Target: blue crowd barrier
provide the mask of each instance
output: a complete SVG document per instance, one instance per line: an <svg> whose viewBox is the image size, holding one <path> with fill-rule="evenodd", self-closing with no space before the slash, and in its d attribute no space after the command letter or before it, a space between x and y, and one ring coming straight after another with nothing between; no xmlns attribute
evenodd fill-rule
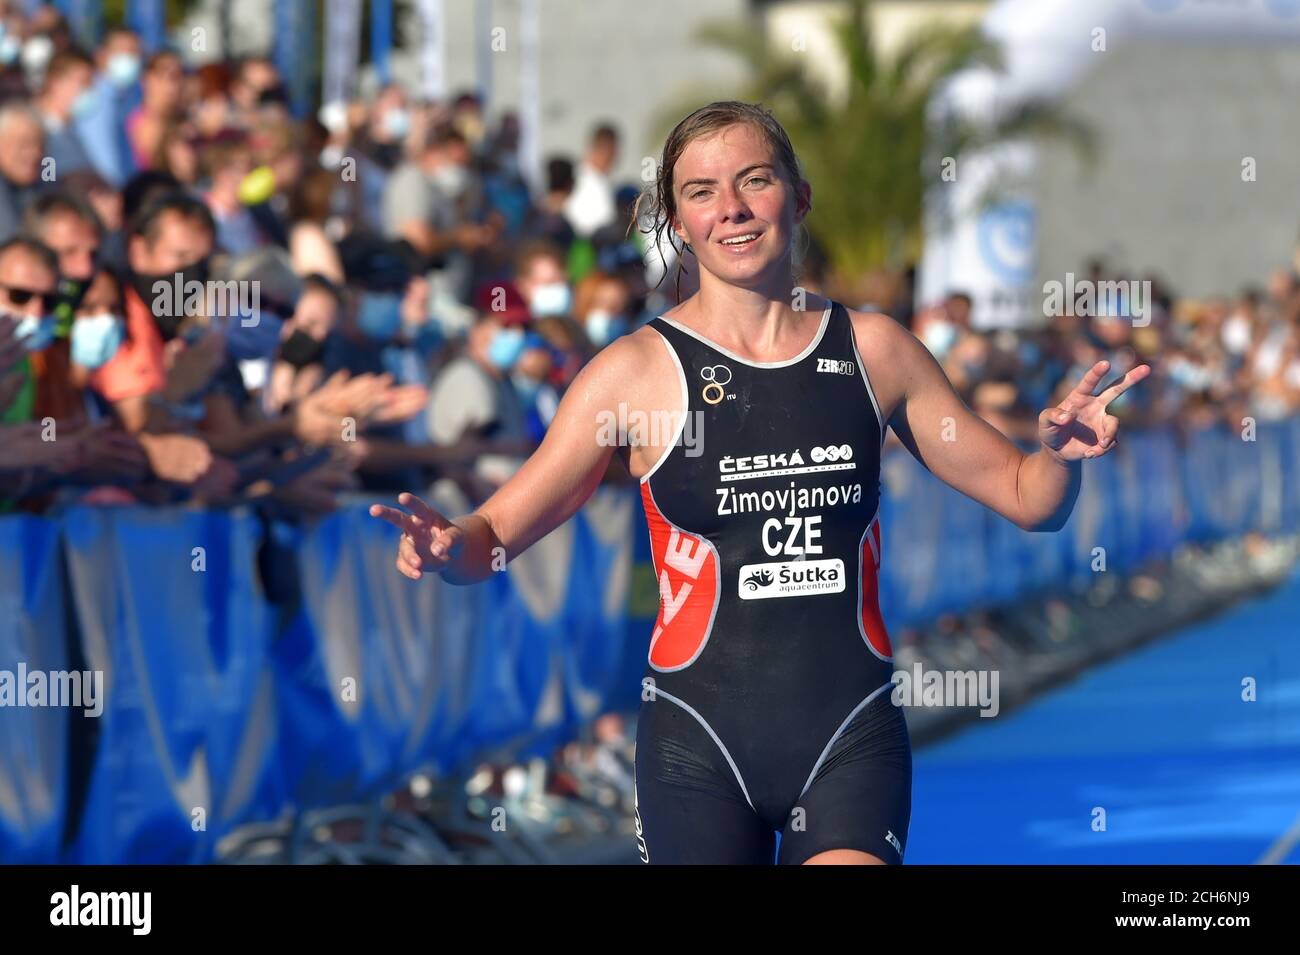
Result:
<svg viewBox="0 0 1300 955"><path fill-rule="evenodd" d="M47 862L59 857L68 807L68 739L71 720L89 719L67 707L21 705L16 695L0 704L0 862ZM28 703L26 672L61 672L69 670L68 642L57 524L34 517L14 516L0 520L0 673L9 675L9 693L23 695L22 703Z"/></svg>
<svg viewBox="0 0 1300 955"><path fill-rule="evenodd" d="M273 684L265 672L273 618L255 575L257 525L247 514L75 507L59 520L68 567L70 599L87 667L103 673L106 705L97 722L99 738L71 860L84 863L197 861L210 857L218 839L240 823L264 817L277 809Z"/></svg>
<svg viewBox="0 0 1300 955"><path fill-rule="evenodd" d="M189 862L211 860L218 840L238 826L298 810L372 799L418 769L460 772L488 752L540 753L569 738L603 710L634 707L658 598L639 496L634 488L602 487L577 516L479 586L455 587L434 579L414 586L393 569L396 529L370 518L358 501L307 528L267 523L249 511L73 507L50 519L13 515L0 521L0 672L86 670L103 674L102 712L95 719L67 706L0 706L0 861ZM1058 534L1029 534L945 486L904 453L888 454L884 467L882 608L891 627L916 625L974 605L1012 602L1034 592L1087 585L1101 569L1122 574L1172 553L1183 541L1204 542L1253 531L1300 532L1300 497L1289 484L1300 469L1300 419L1259 425L1253 441L1219 428L1184 436L1168 431L1126 434L1115 453L1088 465L1073 516Z"/></svg>

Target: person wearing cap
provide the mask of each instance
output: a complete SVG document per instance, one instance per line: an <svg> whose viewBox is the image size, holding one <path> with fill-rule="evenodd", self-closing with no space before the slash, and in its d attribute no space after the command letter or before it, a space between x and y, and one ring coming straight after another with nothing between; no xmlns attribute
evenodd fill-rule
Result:
<svg viewBox="0 0 1300 955"><path fill-rule="evenodd" d="M429 316L421 301L427 294L427 285L417 271L418 255L403 241L383 241L367 235L353 235L339 245L340 258L352 304L342 330L347 346L327 363L331 369L342 367L352 372L390 373L401 377L401 366L407 362L403 352L415 344L425 351L436 345L428 336L436 337L436 327L425 327Z"/></svg>

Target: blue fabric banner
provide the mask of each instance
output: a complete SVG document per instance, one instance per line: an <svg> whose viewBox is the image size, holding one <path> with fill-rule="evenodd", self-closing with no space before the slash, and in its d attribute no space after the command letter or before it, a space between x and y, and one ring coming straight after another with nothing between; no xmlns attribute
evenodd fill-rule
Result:
<svg viewBox="0 0 1300 955"><path fill-rule="evenodd" d="M165 0L128 0L127 13L127 23L141 38L144 51L147 57L166 46Z"/></svg>
<svg viewBox="0 0 1300 955"><path fill-rule="evenodd" d="M0 519L0 861L191 862L211 860L218 840L243 822L273 819L288 810L367 800L390 790L415 770L460 771L489 754L529 755L566 741L602 712L635 707L659 596L637 488L602 486L578 514L480 585L456 588L434 578L414 584L392 568L396 529L369 517L359 500L306 529L264 522L248 511L75 507L51 519L17 515ZM1300 470L1300 420L1243 431L1129 433L1115 453L1088 465L1073 516L1056 534L1029 534L944 486L905 453L889 454L884 466L882 611L891 630L927 623L942 614L1090 585L1100 572L1122 574L1173 555L1177 547L1256 531L1300 533L1300 497L1290 485ZM465 513L465 502L432 498L445 513Z"/></svg>
<svg viewBox="0 0 1300 955"><path fill-rule="evenodd" d="M274 685L265 669L273 619L255 578L257 524L249 515L174 510L73 508L61 520L69 574L69 593L88 667L103 674L106 701L98 723L98 744L73 858L81 863L182 862L209 859L218 838L240 823L273 815L281 804L274 729Z"/></svg>
<svg viewBox="0 0 1300 955"><path fill-rule="evenodd" d="M53 522L29 516L13 516L0 520L0 863L57 861L67 809L67 743L70 721L88 721L87 710L67 705L51 705L49 675L69 672L63 581L58 549L59 527ZM46 693L35 693L44 682Z"/></svg>

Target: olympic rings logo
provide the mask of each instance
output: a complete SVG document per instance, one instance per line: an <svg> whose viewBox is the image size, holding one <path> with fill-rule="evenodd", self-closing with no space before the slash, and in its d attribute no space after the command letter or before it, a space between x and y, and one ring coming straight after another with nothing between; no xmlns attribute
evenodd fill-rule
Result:
<svg viewBox="0 0 1300 955"><path fill-rule="evenodd" d="M815 463L821 463L825 461L835 462L842 460L848 461L852 458L853 450L851 446L847 444L837 446L813 447L810 451L810 458Z"/></svg>
<svg viewBox="0 0 1300 955"><path fill-rule="evenodd" d="M702 398L711 405L719 404L725 396L724 386L732 380L732 373L729 367L720 365L706 366L700 369L701 378L707 383L702 392Z"/></svg>

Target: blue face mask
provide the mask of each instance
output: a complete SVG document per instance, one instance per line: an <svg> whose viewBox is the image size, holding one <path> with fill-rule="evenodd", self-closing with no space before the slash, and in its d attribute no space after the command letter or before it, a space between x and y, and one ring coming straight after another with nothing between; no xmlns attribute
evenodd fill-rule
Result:
<svg viewBox="0 0 1300 955"><path fill-rule="evenodd" d="M391 139L401 140L408 134L411 124L410 115L405 109L397 108L386 112L382 121L384 130Z"/></svg>
<svg viewBox="0 0 1300 955"><path fill-rule="evenodd" d="M585 323L587 334L594 345L602 347L614 339L626 333L630 324L628 318L622 314L614 314L602 309L593 309L588 315Z"/></svg>
<svg viewBox="0 0 1300 955"><path fill-rule="evenodd" d="M53 315L39 316L25 316L20 319L13 333L15 338L23 341L28 352L44 351L54 340L57 321Z"/></svg>
<svg viewBox="0 0 1300 955"><path fill-rule="evenodd" d="M488 357L494 366L504 371L509 369L515 364L525 347L525 337L522 329L499 329L494 336L489 346Z"/></svg>
<svg viewBox="0 0 1300 955"><path fill-rule="evenodd" d="M376 341L384 342L391 341L397 334L401 327L401 297L394 293L364 293L361 298L357 316L358 326L366 336Z"/></svg>
<svg viewBox="0 0 1300 955"><path fill-rule="evenodd" d="M531 408L541 387L541 383L531 377L520 374L511 374L511 382L521 403L526 409Z"/></svg>
<svg viewBox="0 0 1300 955"><path fill-rule="evenodd" d="M140 73L140 59L131 53L115 53L108 61L106 68L106 72L111 82L119 88L129 87L136 82Z"/></svg>
<svg viewBox="0 0 1300 955"><path fill-rule="evenodd" d="M253 315L246 318L234 316L228 319L224 328L226 349L227 353L237 361L244 361L269 358L276 352L280 343L283 320L277 316L265 310L260 310L257 315L255 324L243 325L244 320L253 321Z"/></svg>
<svg viewBox="0 0 1300 955"><path fill-rule="evenodd" d="M571 292L569 286L563 282L555 282L538 286L534 291L530 304L530 311L536 317L541 317L568 314L571 303Z"/></svg>
<svg viewBox="0 0 1300 955"><path fill-rule="evenodd" d="M87 368L97 369L107 362L118 350L124 339L124 325L121 319L115 315L107 312L76 319L73 324L70 337L72 362Z"/></svg>
<svg viewBox="0 0 1300 955"><path fill-rule="evenodd" d="M93 88L88 88L80 93L73 102L70 110L74 119L81 119L94 113L98 106L98 96Z"/></svg>

